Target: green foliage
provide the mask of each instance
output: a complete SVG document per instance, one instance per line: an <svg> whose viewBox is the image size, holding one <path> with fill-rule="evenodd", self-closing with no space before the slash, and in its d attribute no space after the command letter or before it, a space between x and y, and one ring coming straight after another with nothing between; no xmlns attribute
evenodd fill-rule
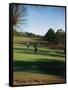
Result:
<svg viewBox="0 0 68 90"><path fill-rule="evenodd" d="M32 33L26 32L25 31L25 36L28 37L35 37L36 39L36 35Z"/></svg>
<svg viewBox="0 0 68 90"><path fill-rule="evenodd" d="M65 49L65 33L62 29L58 29L55 33L54 30L50 28L46 34L45 33L44 40L47 40L49 44L50 49L51 48L60 49Z"/></svg>
<svg viewBox="0 0 68 90"><path fill-rule="evenodd" d="M44 39L51 43L54 43L55 42L55 38L56 38L54 30L50 28L44 37Z"/></svg>
<svg viewBox="0 0 68 90"><path fill-rule="evenodd" d="M14 37L15 36L20 36L25 37L38 38L42 38L42 36L38 35L28 32L18 32L17 30L13 30Z"/></svg>
<svg viewBox="0 0 68 90"><path fill-rule="evenodd" d="M56 33L56 40L57 44L63 44L64 46L65 42L65 33L62 29L58 29Z"/></svg>

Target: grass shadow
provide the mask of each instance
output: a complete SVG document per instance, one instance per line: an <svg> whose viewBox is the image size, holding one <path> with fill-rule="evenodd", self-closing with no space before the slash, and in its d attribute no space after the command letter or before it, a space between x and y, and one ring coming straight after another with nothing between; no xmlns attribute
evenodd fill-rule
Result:
<svg viewBox="0 0 68 90"><path fill-rule="evenodd" d="M38 59L34 61L19 61L21 60L14 61L13 65L14 69L14 71L23 71L21 72L26 71L26 72L29 71L27 72L41 73L46 74L55 75L63 77L65 77L65 62L58 60L60 61L55 60L51 60L47 59L43 60L44 59L39 60L41 59Z"/></svg>

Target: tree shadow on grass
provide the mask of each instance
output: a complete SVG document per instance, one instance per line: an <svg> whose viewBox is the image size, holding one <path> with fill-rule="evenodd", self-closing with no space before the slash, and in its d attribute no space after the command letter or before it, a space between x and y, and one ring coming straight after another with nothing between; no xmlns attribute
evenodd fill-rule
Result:
<svg viewBox="0 0 68 90"><path fill-rule="evenodd" d="M65 62L58 60L60 61L55 60L43 59L45 60L41 59L42 60L38 59L34 61L19 61L21 60L14 61L13 66L14 71L20 71L24 72L22 71L29 72L40 73L44 74L48 74L53 75L60 76L65 78Z"/></svg>
<svg viewBox="0 0 68 90"><path fill-rule="evenodd" d="M35 54L40 55L44 55L51 56L55 56L64 57L64 53L60 51L57 51L45 50L46 51L38 49L37 53ZM14 50L18 50L14 52L19 53L30 54L34 54L34 49L30 48L29 49L27 48L14 48ZM54 53L53 54L53 52L54 52Z"/></svg>

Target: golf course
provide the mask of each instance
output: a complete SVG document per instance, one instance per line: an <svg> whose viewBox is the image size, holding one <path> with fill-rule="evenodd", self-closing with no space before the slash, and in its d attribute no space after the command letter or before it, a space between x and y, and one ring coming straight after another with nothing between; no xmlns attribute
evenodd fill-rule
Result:
<svg viewBox="0 0 68 90"><path fill-rule="evenodd" d="M14 85L24 85L39 84L47 84L60 83L64 83L65 81L65 57L64 50L52 49L49 48L45 46L46 47L37 46L38 49L36 53L34 53L34 48L32 44L31 43L28 49L26 43L30 41L33 42L36 40L31 38L26 37L22 37L14 36L13 49L13 79ZM22 43L23 41L24 43L24 44Z"/></svg>

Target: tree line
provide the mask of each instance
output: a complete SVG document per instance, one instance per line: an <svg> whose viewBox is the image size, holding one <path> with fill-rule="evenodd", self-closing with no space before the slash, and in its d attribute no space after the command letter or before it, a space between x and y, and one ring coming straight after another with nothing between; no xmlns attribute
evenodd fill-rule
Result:
<svg viewBox="0 0 68 90"><path fill-rule="evenodd" d="M65 44L65 33L62 29L58 29L55 33L54 30L50 28L46 34L44 36L44 40L45 40L51 43L57 44L61 43L59 44Z"/></svg>
<svg viewBox="0 0 68 90"><path fill-rule="evenodd" d="M54 45L56 48L55 44L56 45L58 46L59 44L59 47L64 49L65 47L65 34L64 30L60 29L59 28L56 32L51 28L49 28L49 29L45 35L41 36L42 35L38 35L28 32L19 32L15 30L13 30L14 35L16 36L20 36L23 37L21 36L26 37L34 38L39 40L39 38L41 42L42 40L45 41L49 41L47 42L51 45L49 46L53 45L52 46Z"/></svg>
<svg viewBox="0 0 68 90"><path fill-rule="evenodd" d="M25 37L38 38L42 38L44 36L33 34L35 33L27 32L18 32L17 30L13 30L14 37L15 36L21 36Z"/></svg>

